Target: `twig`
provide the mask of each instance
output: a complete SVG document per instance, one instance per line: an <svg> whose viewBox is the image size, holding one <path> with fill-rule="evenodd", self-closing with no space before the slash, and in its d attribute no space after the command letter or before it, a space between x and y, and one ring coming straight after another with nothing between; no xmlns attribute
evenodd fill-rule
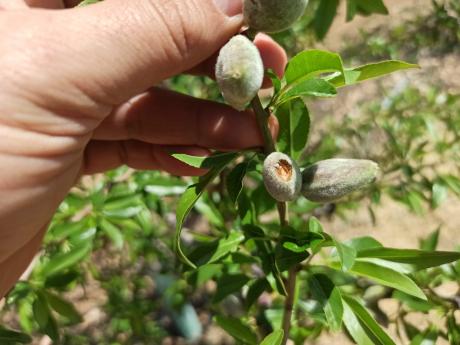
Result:
<svg viewBox="0 0 460 345"><path fill-rule="evenodd" d="M294 304L295 291L297 276L297 266L293 266L289 271L288 278L286 284L287 297L284 306L284 310L282 328L284 331L284 336L281 345L286 345L289 335ZM263 137L264 143L264 151L266 155L276 151L276 146L268 126L268 120L270 115L263 107L259 97L257 96L252 100L251 105L256 115L257 121ZM279 216L280 224L283 228L289 224L288 215L288 205L284 202L278 202L277 205Z"/></svg>

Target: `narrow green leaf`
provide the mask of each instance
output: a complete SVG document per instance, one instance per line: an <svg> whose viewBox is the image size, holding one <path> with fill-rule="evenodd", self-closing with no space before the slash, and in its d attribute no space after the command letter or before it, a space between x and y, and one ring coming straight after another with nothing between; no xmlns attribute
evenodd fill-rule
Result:
<svg viewBox="0 0 460 345"><path fill-rule="evenodd" d="M440 228L436 229L436 230L429 234L427 238L421 240L420 243L420 249L424 251L435 251L438 245L440 233Z"/></svg>
<svg viewBox="0 0 460 345"><path fill-rule="evenodd" d="M124 238L123 234L122 233L119 229L118 227L113 224L108 220L106 218L102 218L99 223L99 227L108 237L112 242L115 248L119 250L123 248Z"/></svg>
<svg viewBox="0 0 460 345"><path fill-rule="evenodd" d="M352 311L358 320L361 326L364 330L369 339L373 339L371 344L380 345L396 345L394 341L390 338L374 319L370 313L355 299L351 297L347 296L343 296L344 301ZM364 344L368 344L366 340L364 343L358 343L359 345ZM350 334L354 335L350 330Z"/></svg>
<svg viewBox="0 0 460 345"><path fill-rule="evenodd" d="M281 80L279 78L272 69L268 69L267 72L266 72L272 83L274 90L275 97L280 91L282 86Z"/></svg>
<svg viewBox="0 0 460 345"><path fill-rule="evenodd" d="M257 280L249 287L246 297L245 304L246 309L249 309L265 291L270 291L270 285L266 278L261 278Z"/></svg>
<svg viewBox="0 0 460 345"><path fill-rule="evenodd" d="M333 97L337 95L337 91L335 87L324 79L308 79L298 82L292 87L288 89L284 92L280 93L275 103L275 107L278 107L284 103L292 100L293 99L307 96L322 97Z"/></svg>
<svg viewBox="0 0 460 345"><path fill-rule="evenodd" d="M261 345L281 345L284 335L284 331L282 330L276 330L267 336L260 344Z"/></svg>
<svg viewBox="0 0 460 345"><path fill-rule="evenodd" d="M243 188L243 181L246 174L248 168L249 162L246 161L239 164L234 168L232 170L228 175L226 181L227 190L230 198L233 203L236 204L241 193Z"/></svg>
<svg viewBox="0 0 460 345"><path fill-rule="evenodd" d="M277 245L275 253L275 258L277 266L281 272L287 271L292 267L300 263L308 258L309 254L307 251L297 252L292 251L287 249L282 245Z"/></svg>
<svg viewBox="0 0 460 345"><path fill-rule="evenodd" d="M439 207L446 200L448 196L448 188L442 184L438 183L435 183L432 188L432 207L435 209Z"/></svg>
<svg viewBox="0 0 460 345"><path fill-rule="evenodd" d="M213 303L218 303L222 300L229 295L237 292L241 290L241 288L249 282L250 278L243 274L226 274L218 279L217 284L217 289L213 299Z"/></svg>
<svg viewBox="0 0 460 345"><path fill-rule="evenodd" d="M41 273L44 276L50 276L63 270L79 263L89 254L92 249L92 243L82 243L77 246L73 248L70 252L65 253L56 255L49 261L44 264Z"/></svg>
<svg viewBox="0 0 460 345"><path fill-rule="evenodd" d="M308 50L298 54L291 59L286 69L285 78L287 84L290 84L325 73L338 72L343 76L344 69L342 60L338 54L320 50Z"/></svg>
<svg viewBox="0 0 460 345"><path fill-rule="evenodd" d="M295 253L302 253L306 251L310 246L310 244L308 243L302 246L300 246L293 242L283 242L283 248L284 248Z"/></svg>
<svg viewBox="0 0 460 345"><path fill-rule="evenodd" d="M363 14L367 15L374 14L380 14L387 15L390 13L389 12L384 3L382 0L371 0L373 1L365 0L355 0L359 9L362 13Z"/></svg>
<svg viewBox="0 0 460 345"><path fill-rule="evenodd" d="M43 289L43 292L51 308L61 315L65 317L74 324L82 322L82 318L81 316L72 304L57 295Z"/></svg>
<svg viewBox="0 0 460 345"><path fill-rule="evenodd" d="M316 36L319 40L323 40L329 30L337 13L338 8L339 4L339 0L321 0L318 8L315 15L314 26Z"/></svg>
<svg viewBox="0 0 460 345"><path fill-rule="evenodd" d="M368 335L364 327L358 318L354 313L352 309L345 303L343 303L344 311L343 323L351 336L357 345L377 345Z"/></svg>
<svg viewBox="0 0 460 345"><path fill-rule="evenodd" d="M209 183L210 183L217 177L227 164L228 164L238 156L237 152L231 155L227 155L225 160L221 161L221 164L208 172L205 176L201 177L198 183L188 187L180 199L176 211L176 231L174 243L176 253L183 262L193 268L197 268L185 255L182 250L180 242L181 235L183 224L186 218L199 198L201 197Z"/></svg>
<svg viewBox="0 0 460 345"><path fill-rule="evenodd" d="M353 266L354 265L357 254L356 250L352 247L338 241L334 239L334 243L338 253L342 266L342 270L346 271L350 270Z"/></svg>
<svg viewBox="0 0 460 345"><path fill-rule="evenodd" d="M84 1L80 2L78 6L80 7L89 5L97 3L103 1L101 0L82 0Z"/></svg>
<svg viewBox="0 0 460 345"><path fill-rule="evenodd" d="M53 240L58 241L65 239L73 235L81 233L88 229L90 227L87 223L85 219L78 222L67 222L59 224L54 225L50 230L50 234Z"/></svg>
<svg viewBox="0 0 460 345"><path fill-rule="evenodd" d="M216 153L210 156L206 157L193 156L185 154L179 153L172 154L172 158L173 157L186 164L196 168L200 168L207 169L219 167L223 164L227 164L229 160L233 160L237 153L231 152L227 152L225 153Z"/></svg>
<svg viewBox="0 0 460 345"><path fill-rule="evenodd" d="M200 287L211 279L216 276L219 276L222 272L222 264L207 264L209 265L204 265L199 267L197 270L193 271L189 279L188 280L196 287Z"/></svg>
<svg viewBox="0 0 460 345"><path fill-rule="evenodd" d="M329 326L332 331L336 331L340 330L342 324L343 308L342 300L340 291L326 275L322 274L316 274L310 277L309 282L310 289L316 301L320 303L325 314Z"/></svg>
<svg viewBox="0 0 460 345"><path fill-rule="evenodd" d="M460 344L460 326L456 321L456 319L454 315L449 315L447 319L448 337L451 345L452 344Z"/></svg>
<svg viewBox="0 0 460 345"><path fill-rule="evenodd" d="M313 216L309 218L308 223L308 229L310 232L319 233L323 233L324 231L321 222L315 217Z"/></svg>
<svg viewBox="0 0 460 345"><path fill-rule="evenodd" d="M380 248L384 246L380 243L380 242L373 238L368 236L363 236L365 237L361 237L355 238L345 242L347 245L353 248L358 252L368 249L376 248Z"/></svg>
<svg viewBox="0 0 460 345"><path fill-rule="evenodd" d="M346 18L347 22L352 21L355 16L357 12L357 0L347 0L347 11Z"/></svg>
<svg viewBox="0 0 460 345"><path fill-rule="evenodd" d="M38 293L37 292L37 296L33 303L32 307L34 318L38 325L39 325L40 329L44 330L46 328L49 318L51 317L50 312L47 301L43 296L42 294Z"/></svg>
<svg viewBox="0 0 460 345"><path fill-rule="evenodd" d="M435 309L435 305L429 301L427 301L419 299L407 294L400 291L395 290L392 295L392 297L402 302L407 306L414 311L422 312L426 313L433 309Z"/></svg>
<svg viewBox="0 0 460 345"><path fill-rule="evenodd" d="M420 333L413 338L410 344L411 345L434 345L437 343L438 335L438 331L433 327L431 327L424 331L424 332ZM453 345L457 345L454 342Z"/></svg>
<svg viewBox="0 0 460 345"><path fill-rule="evenodd" d="M420 67L417 65L395 60L389 60L376 63L369 64L346 70L344 74L338 74L332 77L327 79L330 83L336 87L341 87L354 84L370 79L384 76L392 73L397 71L416 68ZM349 77L348 81L345 80L348 73ZM351 75L355 75L352 78Z"/></svg>
<svg viewBox="0 0 460 345"><path fill-rule="evenodd" d="M388 261L412 265L417 270L438 266L460 260L460 252L434 251L426 251L411 249L378 248L374 248L358 252L358 258L376 258Z"/></svg>
<svg viewBox="0 0 460 345"><path fill-rule="evenodd" d="M244 240L245 236L241 232L233 231L225 238L219 240L217 247L208 262L208 264L215 263L228 254L237 250L240 243Z"/></svg>
<svg viewBox="0 0 460 345"><path fill-rule="evenodd" d="M296 99L283 105L276 110L276 115L280 124L280 127L278 143L279 150L289 155L292 159L297 160L304 150L307 144L310 130L310 117L308 109L303 101L299 99Z"/></svg>
<svg viewBox="0 0 460 345"><path fill-rule="evenodd" d="M0 342L3 343L24 344L28 344L32 342L32 338L28 335L20 332L0 327Z"/></svg>
<svg viewBox="0 0 460 345"><path fill-rule="evenodd" d="M230 335L239 341L245 344L253 345L257 345L258 343L257 335L254 332L249 326L243 323L241 319L230 317L220 316L216 316L215 319L218 325Z"/></svg>
<svg viewBox="0 0 460 345"><path fill-rule="evenodd" d="M381 266L375 263L361 261L357 259L354 265L349 271L350 273L369 278L380 284L402 291L408 294L424 300L428 300L423 292L408 276L387 267ZM331 264L331 268L339 269L339 263Z"/></svg>

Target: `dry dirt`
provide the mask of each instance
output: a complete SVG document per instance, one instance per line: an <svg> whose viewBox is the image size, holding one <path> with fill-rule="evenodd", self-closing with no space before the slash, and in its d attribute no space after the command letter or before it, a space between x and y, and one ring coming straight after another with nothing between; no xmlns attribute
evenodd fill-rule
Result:
<svg viewBox="0 0 460 345"><path fill-rule="evenodd" d="M408 211L406 207L391 200L384 200L382 206L378 208L376 213L377 225L373 225L368 213L364 207L345 220L338 217L326 223L325 228L340 239L344 240L358 236L369 235L374 237L387 246L405 248L417 248L419 238L424 237L441 225L440 249L449 250L460 244L460 218L458 214L460 207L459 199L450 198L440 209L428 212L425 216L415 215ZM404 73L403 79L411 80L432 81L432 76L436 74L451 92L460 92L458 61L458 56L447 56L440 59L425 58L421 61L417 61L422 67L420 71ZM332 102L317 104L313 107L321 114L332 113L334 117L339 118L356 109L356 105L363 101L372 99L380 91L375 83L357 87L344 93ZM345 23L344 19L335 23L330 34L323 45L326 49L337 51L344 47L344 42L349 41L358 36L361 29L371 29L383 24L388 25L388 17L358 18L350 23ZM422 13L430 6L431 0L391 0L387 2L392 13L390 25L394 25L416 13ZM324 334L316 341L307 344L324 345L346 345L353 344L342 334ZM389 77L389 83L394 83L400 81L402 77ZM415 316L418 324L426 322L423 317ZM448 343L442 340L438 340L437 345L443 345ZM394 302L390 300L382 302L389 306ZM390 329L389 334L395 334L395 329ZM340 12L345 13L343 7Z"/></svg>

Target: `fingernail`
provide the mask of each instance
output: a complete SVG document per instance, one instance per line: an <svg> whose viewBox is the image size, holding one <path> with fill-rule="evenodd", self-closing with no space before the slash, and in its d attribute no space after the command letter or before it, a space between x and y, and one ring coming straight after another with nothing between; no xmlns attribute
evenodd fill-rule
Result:
<svg viewBox="0 0 460 345"><path fill-rule="evenodd" d="M242 0L214 0L214 2L217 8L226 15L230 17L233 17L241 14L243 10Z"/></svg>

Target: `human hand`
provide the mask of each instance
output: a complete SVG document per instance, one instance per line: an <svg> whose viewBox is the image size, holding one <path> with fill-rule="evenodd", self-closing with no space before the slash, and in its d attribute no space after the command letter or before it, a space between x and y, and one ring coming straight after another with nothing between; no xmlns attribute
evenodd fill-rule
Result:
<svg viewBox="0 0 460 345"><path fill-rule="evenodd" d="M175 160L167 153L171 150L197 155L207 154L210 149L232 150L259 146L263 143L253 115L250 111L240 113L224 105L180 95L154 86L169 77L187 71L197 74L211 75L216 52L242 26L241 0L173 0L167 1L145 0L107 0L102 3L82 8L56 10L32 9L27 6L64 8L63 0L4 0L0 0L0 64L2 75L0 92L0 298L15 283L39 248L43 234L56 208L81 174L100 172L125 164L138 169L160 169L176 175L193 175L202 173ZM266 66L281 74L286 63L285 52L267 36L259 36L256 40ZM67 8L79 1L67 1ZM273 122L273 133L277 125Z"/></svg>

